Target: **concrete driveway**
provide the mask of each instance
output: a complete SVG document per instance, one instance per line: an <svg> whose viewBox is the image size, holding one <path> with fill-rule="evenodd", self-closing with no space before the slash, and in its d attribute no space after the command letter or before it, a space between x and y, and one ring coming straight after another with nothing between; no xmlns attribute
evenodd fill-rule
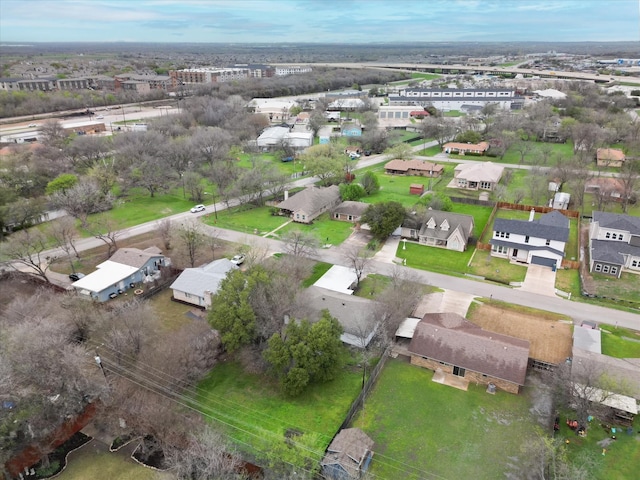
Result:
<svg viewBox="0 0 640 480"><path fill-rule="evenodd" d="M522 285L519 289L525 291L542 295L551 296L555 297L555 282L556 272L549 267L531 264L527 267L527 271L525 279Z"/></svg>

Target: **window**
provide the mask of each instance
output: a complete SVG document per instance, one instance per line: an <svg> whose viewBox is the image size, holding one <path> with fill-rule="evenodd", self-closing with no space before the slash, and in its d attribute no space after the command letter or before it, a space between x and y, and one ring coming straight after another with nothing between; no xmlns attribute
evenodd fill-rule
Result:
<svg viewBox="0 0 640 480"><path fill-rule="evenodd" d="M603 265L602 269L602 273L610 273L610 266L608 265Z"/></svg>
<svg viewBox="0 0 640 480"><path fill-rule="evenodd" d="M611 235L611 239L614 240L618 239L617 238L617 234L616 233L612 233Z"/></svg>
<svg viewBox="0 0 640 480"><path fill-rule="evenodd" d="M612 275L616 275L617 277L618 268L612 266L610 272Z"/></svg>
<svg viewBox="0 0 640 480"><path fill-rule="evenodd" d="M524 241L525 243L529 243L530 236L529 238L528 234L526 237L525 235L525 239Z"/></svg>
<svg viewBox="0 0 640 480"><path fill-rule="evenodd" d="M334 218L338 219L339 218L339 214L337 213L335 213L334 216Z"/></svg>
<svg viewBox="0 0 640 480"><path fill-rule="evenodd" d="M546 239L545 245L548 246L550 246L550 239Z"/></svg>
<svg viewBox="0 0 640 480"><path fill-rule="evenodd" d="M640 260L632 260L631 265L631 267L638 268L636 267L640 267Z"/></svg>
<svg viewBox="0 0 640 480"><path fill-rule="evenodd" d="M348 215L348 220L351 221L353 220L353 216L352 215Z"/></svg>
<svg viewBox="0 0 640 480"><path fill-rule="evenodd" d="M508 239L510 234L507 232L495 232L495 237L498 238L504 238Z"/></svg>
<svg viewBox="0 0 640 480"><path fill-rule="evenodd" d="M602 270L602 265L600 264L596 264L594 270L597 272L601 272Z"/></svg>
<svg viewBox="0 0 640 480"><path fill-rule="evenodd" d="M624 235L623 234L619 234L618 239L618 240L622 241L624 239Z"/></svg>
<svg viewBox="0 0 640 480"><path fill-rule="evenodd" d="M611 237L611 236L610 232L607 232L605 236L606 239L610 239Z"/></svg>
<svg viewBox="0 0 640 480"><path fill-rule="evenodd" d="M505 256L508 252L508 248L504 246L497 245L493 245L492 247L492 251L499 254L504 254Z"/></svg>

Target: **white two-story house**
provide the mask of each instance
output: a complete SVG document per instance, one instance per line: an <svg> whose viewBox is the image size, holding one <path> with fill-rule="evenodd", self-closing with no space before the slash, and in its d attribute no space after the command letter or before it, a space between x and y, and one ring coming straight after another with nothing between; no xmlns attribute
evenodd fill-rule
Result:
<svg viewBox="0 0 640 480"><path fill-rule="evenodd" d="M510 259L521 263L542 265L551 267L555 270L560 267L564 254L565 246L569 237L569 219L557 210L542 215L538 220L534 220L535 212L532 208L528 221L504 219L499 218L495 220L491 242L491 255Z"/></svg>
<svg viewBox="0 0 640 480"><path fill-rule="evenodd" d="M589 231L590 271L609 275L619 278L623 270L640 272L640 218L622 214L594 211Z"/></svg>

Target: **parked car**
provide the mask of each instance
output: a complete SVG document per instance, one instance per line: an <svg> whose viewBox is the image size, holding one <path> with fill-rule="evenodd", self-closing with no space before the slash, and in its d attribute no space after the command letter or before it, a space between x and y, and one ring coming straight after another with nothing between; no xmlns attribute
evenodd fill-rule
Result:
<svg viewBox="0 0 640 480"><path fill-rule="evenodd" d="M370 150L366 150L363 152L365 156L370 156L372 153L372 151Z"/></svg>
<svg viewBox="0 0 640 480"><path fill-rule="evenodd" d="M196 213L200 212L205 211L206 207L204 205L200 204L195 206L194 207L190 209L191 213Z"/></svg>
<svg viewBox="0 0 640 480"><path fill-rule="evenodd" d="M69 274L69 279L73 281L74 282L79 280L85 276L85 274L78 272L74 273Z"/></svg>
<svg viewBox="0 0 640 480"><path fill-rule="evenodd" d="M239 266L240 265L245 262L246 256L245 254L237 254L239 255L235 255L230 261L234 264Z"/></svg>
<svg viewBox="0 0 640 480"><path fill-rule="evenodd" d="M103 115L99 115L95 118L98 119L104 119L104 116Z"/></svg>
<svg viewBox="0 0 640 480"><path fill-rule="evenodd" d="M359 158L360 158L361 155L355 152L351 152L350 151L349 156L352 160Z"/></svg>
<svg viewBox="0 0 640 480"><path fill-rule="evenodd" d="M292 156L282 157L281 160L283 162L290 162L294 161L294 157Z"/></svg>
<svg viewBox="0 0 640 480"><path fill-rule="evenodd" d="M28 127L30 128L34 128L38 126L37 124L33 123L31 124L29 124Z"/></svg>
<svg viewBox="0 0 640 480"><path fill-rule="evenodd" d="M582 321L581 326L590 329L597 329L598 327L597 323L593 321Z"/></svg>

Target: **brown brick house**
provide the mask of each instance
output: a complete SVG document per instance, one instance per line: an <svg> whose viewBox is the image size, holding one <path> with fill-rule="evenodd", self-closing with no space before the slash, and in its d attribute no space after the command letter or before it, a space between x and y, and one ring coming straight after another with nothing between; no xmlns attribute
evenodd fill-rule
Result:
<svg viewBox="0 0 640 480"><path fill-rule="evenodd" d="M421 176L430 177L439 177L443 172L444 167L441 165L419 160L406 160L394 159L385 164L385 173L393 175Z"/></svg>
<svg viewBox="0 0 640 480"><path fill-rule="evenodd" d="M429 313L424 315L423 319L418 323L409 347L412 364L433 370L455 375L475 383L487 385L492 383L502 390L516 394L524 384L527 370L529 351L529 342L509 336L487 331L454 313Z"/></svg>

